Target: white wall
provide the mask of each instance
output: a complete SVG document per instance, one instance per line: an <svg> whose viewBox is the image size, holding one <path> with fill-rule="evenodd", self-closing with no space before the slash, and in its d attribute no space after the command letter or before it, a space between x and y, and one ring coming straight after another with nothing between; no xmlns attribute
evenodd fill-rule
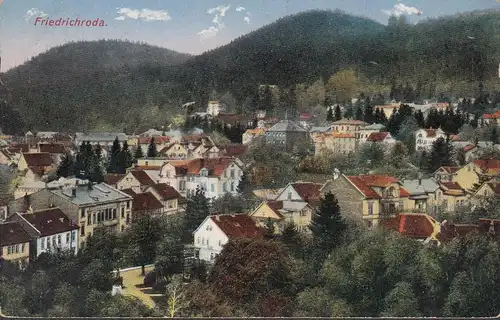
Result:
<svg viewBox="0 0 500 320"><path fill-rule="evenodd" d="M194 245L195 249L199 250L199 256L200 260L209 261L213 262L213 258L222 251L223 245L227 243L229 239L227 237L217 226L212 220L211 218L207 218L201 226L195 231L194 236Z"/></svg>
<svg viewBox="0 0 500 320"><path fill-rule="evenodd" d="M48 252L49 250L55 250L55 248L61 248L61 250L72 250L75 255L78 251L78 230L70 231L52 235L51 236L41 237L37 239L37 256L44 252ZM60 244L58 243L59 235L61 240ZM47 244L50 240L50 249ZM55 246L53 245L55 240Z"/></svg>

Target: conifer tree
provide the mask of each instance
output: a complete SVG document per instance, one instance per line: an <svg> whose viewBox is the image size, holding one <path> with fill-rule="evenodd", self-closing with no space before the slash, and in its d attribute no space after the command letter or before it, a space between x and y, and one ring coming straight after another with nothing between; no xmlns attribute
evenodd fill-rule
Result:
<svg viewBox="0 0 500 320"><path fill-rule="evenodd" d="M341 105L336 105L335 109L334 120L337 121L341 120L342 118L342 112L340 106Z"/></svg>
<svg viewBox="0 0 500 320"><path fill-rule="evenodd" d="M109 165L107 171L109 173L121 173L120 170L120 159L121 148L120 143L118 139L118 137L116 137L113 143L110 153L110 158Z"/></svg>
<svg viewBox="0 0 500 320"><path fill-rule="evenodd" d="M274 221L270 218L269 217L266 219L265 226L265 237L269 239L273 239L275 236L275 230L276 230Z"/></svg>
<svg viewBox="0 0 500 320"><path fill-rule="evenodd" d="M184 215L184 241L188 243L192 242L192 234L196 229L210 213L210 207L209 202L205 195L204 191L197 187L193 195L189 197Z"/></svg>
<svg viewBox="0 0 500 320"><path fill-rule="evenodd" d="M428 160L428 164L427 169L429 173L434 172L442 166L448 166L453 165L452 158L453 153L452 148L450 142L441 137L434 141L432 145L432 149L429 155Z"/></svg>
<svg viewBox="0 0 500 320"><path fill-rule="evenodd" d="M137 162L137 160L143 158L144 156L143 150L142 149L140 145L137 145L136 149L135 147L134 155L133 157L135 162Z"/></svg>
<svg viewBox="0 0 500 320"><path fill-rule="evenodd" d="M125 173L127 168L129 168L132 164L132 155L131 155L127 141L124 141L122 149L120 154L119 165L119 169L120 173Z"/></svg>
<svg viewBox="0 0 500 320"><path fill-rule="evenodd" d="M147 157L150 158L155 158L157 155L157 150L155 141L154 137L152 137L149 144L147 153Z"/></svg>
<svg viewBox="0 0 500 320"><path fill-rule="evenodd" d="M72 156L69 154L65 154L61 160L56 173L57 178L61 178L62 177L66 178L75 174L75 163Z"/></svg>
<svg viewBox="0 0 500 320"><path fill-rule="evenodd" d="M333 108L328 108L326 119L328 121L334 121L334 115L332 109Z"/></svg>

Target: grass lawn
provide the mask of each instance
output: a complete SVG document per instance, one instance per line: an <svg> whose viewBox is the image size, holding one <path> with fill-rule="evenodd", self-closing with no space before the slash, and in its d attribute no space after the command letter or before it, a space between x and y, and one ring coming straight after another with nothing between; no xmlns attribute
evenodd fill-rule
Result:
<svg viewBox="0 0 500 320"><path fill-rule="evenodd" d="M153 296L157 298L163 295L156 293L151 293L151 288L146 288L143 284L144 278L141 274L141 268L136 269L128 271L121 272L120 274L123 278L123 290L124 294L136 297L142 301L146 305L151 308L153 308L155 304L153 300ZM154 269L152 267L146 268L146 273Z"/></svg>

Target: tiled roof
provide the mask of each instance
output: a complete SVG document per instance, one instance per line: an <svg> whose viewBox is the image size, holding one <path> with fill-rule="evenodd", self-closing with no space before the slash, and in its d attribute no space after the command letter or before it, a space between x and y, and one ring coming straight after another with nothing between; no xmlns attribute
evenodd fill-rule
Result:
<svg viewBox="0 0 500 320"><path fill-rule="evenodd" d="M125 189L122 189L121 191L133 197L134 196L137 194L134 190L133 192L133 189L129 188Z"/></svg>
<svg viewBox="0 0 500 320"><path fill-rule="evenodd" d="M182 197L177 190L173 187L165 183L161 183L157 184L154 184L150 186L152 188L157 192L162 199L163 201L182 198Z"/></svg>
<svg viewBox="0 0 500 320"><path fill-rule="evenodd" d="M49 172L48 171L47 169L46 171L46 167L40 166L30 166L28 169L32 171L35 174L39 176L42 176Z"/></svg>
<svg viewBox="0 0 500 320"><path fill-rule="evenodd" d="M51 208L45 210L24 214L23 217L25 219L39 231L41 236L43 237L70 231L80 229L74 222L70 220L64 212L58 208Z"/></svg>
<svg viewBox="0 0 500 320"><path fill-rule="evenodd" d="M365 122L360 120L340 119L342 120L339 120L332 123L334 125L367 125L369 124Z"/></svg>
<svg viewBox="0 0 500 320"><path fill-rule="evenodd" d="M6 223L0 224L0 246L5 246L19 244L28 242L31 240L28 234L22 227L20 224L12 222L13 223Z"/></svg>
<svg viewBox="0 0 500 320"><path fill-rule="evenodd" d="M23 156L29 168L30 167L35 166L39 166L43 167L52 166L54 163L53 159L50 154L51 153L24 153Z"/></svg>
<svg viewBox="0 0 500 320"><path fill-rule="evenodd" d="M149 176L146 172L139 170L130 171L130 173L138 180L140 184L144 186L148 185L152 185L155 183Z"/></svg>
<svg viewBox="0 0 500 320"><path fill-rule="evenodd" d="M440 242L445 242L450 241L458 237L463 237L471 232L479 232L479 225L475 224L454 224L445 222L441 224L439 235L438 233L437 238Z"/></svg>
<svg viewBox="0 0 500 320"><path fill-rule="evenodd" d="M467 152L475 148L475 145L471 144L468 145L463 148L464 153L465 152Z"/></svg>
<svg viewBox="0 0 500 320"><path fill-rule="evenodd" d="M482 170L486 171L486 174L490 174L491 175L500 173L500 160L493 159L489 159L487 160L475 160L473 161L476 166L477 166Z"/></svg>
<svg viewBox="0 0 500 320"><path fill-rule="evenodd" d="M460 190L463 188L456 182L441 182L439 183L445 187L445 188L453 190Z"/></svg>
<svg viewBox="0 0 500 320"><path fill-rule="evenodd" d="M370 198L379 199L382 197L371 187L380 187L384 188L393 183L398 183L397 179L393 177L380 175L360 175L356 176L347 176L346 178L363 193L365 197ZM409 195L408 191L402 187L400 187L400 197L408 197Z"/></svg>
<svg viewBox="0 0 500 320"><path fill-rule="evenodd" d="M262 238L264 235L264 231L253 218L245 214L237 214L233 215L216 215L209 217L221 230L229 239L242 238Z"/></svg>
<svg viewBox="0 0 500 320"><path fill-rule="evenodd" d="M276 214L281 218L283 218L283 215L278 211L282 209L283 209L283 201L265 201L266 205Z"/></svg>
<svg viewBox="0 0 500 320"><path fill-rule="evenodd" d="M389 134L389 132L372 132L368 137L366 141L373 142L381 142L385 140Z"/></svg>
<svg viewBox="0 0 500 320"><path fill-rule="evenodd" d="M52 154L64 154L66 151L66 149L64 145L62 144L40 144L39 146L39 150L40 152L44 152Z"/></svg>
<svg viewBox="0 0 500 320"><path fill-rule="evenodd" d="M170 141L170 137L166 136L155 136L153 137L139 137L138 139L138 143L141 144L149 144L154 137L154 143L157 144L164 144L169 142Z"/></svg>
<svg viewBox="0 0 500 320"><path fill-rule="evenodd" d="M132 209L135 211L154 210L156 210L164 208L164 207L160 201L150 192L144 192L146 193L141 193L133 195Z"/></svg>
<svg viewBox="0 0 500 320"><path fill-rule="evenodd" d="M14 149L19 150L21 150L16 152L18 152L22 151L24 153L28 153L30 149L29 144L25 144L13 143L9 146L9 148L12 147Z"/></svg>
<svg viewBox="0 0 500 320"><path fill-rule="evenodd" d="M493 113L489 114L485 114L481 117L484 119L495 119L500 118L500 110Z"/></svg>
<svg viewBox="0 0 500 320"><path fill-rule="evenodd" d="M304 129L297 124L290 120L281 120L270 128L267 132L306 132Z"/></svg>
<svg viewBox="0 0 500 320"><path fill-rule="evenodd" d="M297 193L303 200L307 202L311 200L318 199L319 199L320 195L320 189L321 189L323 185L321 184L309 182L299 182L297 183L292 183L291 185Z"/></svg>
<svg viewBox="0 0 500 320"><path fill-rule="evenodd" d="M192 160L187 163L187 173L196 175L199 174L201 169L205 168L209 170L209 175L218 176L222 175L224 171L230 164L234 162L233 158L221 157L220 158L200 159L196 159Z"/></svg>
<svg viewBox="0 0 500 320"><path fill-rule="evenodd" d="M441 187L444 187L444 194L452 196L461 196L465 195L465 190L456 182L440 182Z"/></svg>
<svg viewBox="0 0 500 320"><path fill-rule="evenodd" d="M226 146L224 149L224 155L230 157L234 157L239 156L245 153L247 149L247 146L239 144L233 144Z"/></svg>
<svg viewBox="0 0 500 320"><path fill-rule="evenodd" d="M161 166L136 166L138 165L134 166L134 170L160 170L161 168Z"/></svg>
<svg viewBox="0 0 500 320"><path fill-rule="evenodd" d="M109 185L116 185L124 176L125 178L125 174L119 174L109 173L111 174L106 174L106 176L104 178L104 182Z"/></svg>
<svg viewBox="0 0 500 320"><path fill-rule="evenodd" d="M421 239L425 239L432 235L439 226L437 222L432 218L425 214L411 214L400 214L394 218L383 220L381 221L381 225L386 228L396 231L406 236Z"/></svg>
<svg viewBox="0 0 500 320"><path fill-rule="evenodd" d="M200 143L202 140L207 138L207 135L203 134L195 134L191 135L181 136L181 142L186 143L196 143L196 142Z"/></svg>

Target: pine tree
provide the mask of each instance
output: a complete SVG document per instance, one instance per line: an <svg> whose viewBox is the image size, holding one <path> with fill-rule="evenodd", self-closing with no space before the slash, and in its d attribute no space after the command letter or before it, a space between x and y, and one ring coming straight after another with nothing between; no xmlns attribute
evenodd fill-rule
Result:
<svg viewBox="0 0 500 320"><path fill-rule="evenodd" d="M321 200L318 208L317 208L309 226L313 237L314 243L319 255L321 256L321 260L325 259L332 249L340 244L347 228L346 220L342 217L337 198L329 191Z"/></svg>
<svg viewBox="0 0 500 320"><path fill-rule="evenodd" d="M263 93L262 98L260 102L261 107L265 110L268 111L274 111L273 96L270 86L269 88L269 85L265 85Z"/></svg>
<svg viewBox="0 0 500 320"><path fill-rule="evenodd" d="M355 119L358 120L363 120L364 115L363 114L363 109L362 111L361 107L357 107L355 113Z"/></svg>
<svg viewBox="0 0 500 320"><path fill-rule="evenodd" d="M119 160L117 164L118 166L118 171L123 174L126 173L126 169L130 167L132 164L132 155L131 155L127 141L124 141L122 149L119 155Z"/></svg>
<svg viewBox="0 0 500 320"><path fill-rule="evenodd" d="M192 234L196 229L210 213L210 209L209 202L204 193L198 186L193 195L189 197L184 215L184 240L188 243L192 241Z"/></svg>
<svg viewBox="0 0 500 320"><path fill-rule="evenodd" d="M137 145L136 149L135 147L134 155L133 157L135 162L137 162L137 160L143 158L144 156L143 151L140 145Z"/></svg>
<svg viewBox="0 0 500 320"><path fill-rule="evenodd" d="M499 143L499 137L498 130L496 124L492 126L490 134L490 141L495 145Z"/></svg>
<svg viewBox="0 0 500 320"><path fill-rule="evenodd" d="M269 217L266 219L265 226L265 237L269 239L273 239L275 236L276 230L274 221L270 218Z"/></svg>
<svg viewBox="0 0 500 320"><path fill-rule="evenodd" d="M116 137L113 143L110 153L110 158L109 165L107 171L109 173L121 173L120 170L120 164L119 166L120 160L120 156L121 148L120 143L118 139L118 137Z"/></svg>
<svg viewBox="0 0 500 320"><path fill-rule="evenodd" d="M152 137L149 144L147 153L147 157L150 158L155 158L157 155L157 151L156 144L154 138L155 137Z"/></svg>
<svg viewBox="0 0 500 320"><path fill-rule="evenodd" d="M328 121L334 121L334 115L332 109L333 108L328 108L326 119Z"/></svg>
<svg viewBox="0 0 500 320"><path fill-rule="evenodd" d="M75 168L75 164L73 158L70 154L65 154L61 160L56 173L57 178L61 178L62 177L66 178L71 176L74 175Z"/></svg>
<svg viewBox="0 0 500 320"><path fill-rule="evenodd" d="M293 254L297 255L302 252L302 241L299 233L294 223L290 222L285 225L281 234L279 238L289 249Z"/></svg>
<svg viewBox="0 0 500 320"><path fill-rule="evenodd" d="M434 172L442 166L448 166L453 165L452 158L452 147L450 142L441 137L434 141L432 145L432 149L429 155L428 160L428 164L427 169L429 173Z"/></svg>
<svg viewBox="0 0 500 320"><path fill-rule="evenodd" d="M243 172L242 177L241 175L240 180L237 187L237 192L241 194L246 194L250 192L251 186L248 176L246 172Z"/></svg>
<svg viewBox="0 0 500 320"><path fill-rule="evenodd" d="M341 105L336 105L335 109L335 113L334 117L335 121L338 121L342 119L342 112L340 106Z"/></svg>

